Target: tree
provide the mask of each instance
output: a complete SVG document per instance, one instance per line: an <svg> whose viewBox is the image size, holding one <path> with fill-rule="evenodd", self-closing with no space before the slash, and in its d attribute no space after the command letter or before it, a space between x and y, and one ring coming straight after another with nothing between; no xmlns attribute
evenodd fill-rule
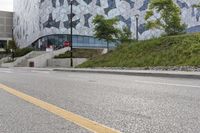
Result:
<svg viewBox="0 0 200 133"><path fill-rule="evenodd" d="M151 0L149 7L149 9L146 14L145 16L145 20L147 20L147 25L146 25L148 29L152 29L156 28L157 29L164 30L167 35L175 35L180 34L185 32L186 26L186 25L181 22L181 15L180 17L181 12L180 8L172 1L174 0ZM154 13L158 13L160 17L156 18L154 14Z"/></svg>
<svg viewBox="0 0 200 133"><path fill-rule="evenodd" d="M13 49L11 50L15 51L19 48L18 47L15 42L14 40L10 40L8 43L7 49L9 50Z"/></svg>
<svg viewBox="0 0 200 133"><path fill-rule="evenodd" d="M120 34L119 39L122 43L125 42L129 42L130 41L132 36L132 32L131 32L130 28L129 28L126 26L124 26L121 31Z"/></svg>
<svg viewBox="0 0 200 133"><path fill-rule="evenodd" d="M109 43L114 41L117 37L118 38L120 30L117 28L116 27L117 23L118 25L119 20L116 18L106 19L104 16L100 15L96 15L94 19L93 18L93 23L95 27L94 30L95 34L94 32L95 37L101 39L105 39L107 42L107 48L109 51Z"/></svg>
<svg viewBox="0 0 200 133"><path fill-rule="evenodd" d="M198 4L194 4L193 7L196 8L200 9L200 3Z"/></svg>

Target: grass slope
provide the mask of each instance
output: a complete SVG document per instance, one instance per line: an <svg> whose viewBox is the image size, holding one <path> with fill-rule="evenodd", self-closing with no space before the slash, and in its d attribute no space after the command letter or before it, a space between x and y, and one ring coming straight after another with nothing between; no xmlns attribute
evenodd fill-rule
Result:
<svg viewBox="0 0 200 133"><path fill-rule="evenodd" d="M190 34L175 36L162 37L160 38L147 40L133 43L120 45L117 49L105 55L96 57L91 59L88 61L80 65L79 67L144 67L165 66L200 66L200 35L199 33L197 34Z"/></svg>

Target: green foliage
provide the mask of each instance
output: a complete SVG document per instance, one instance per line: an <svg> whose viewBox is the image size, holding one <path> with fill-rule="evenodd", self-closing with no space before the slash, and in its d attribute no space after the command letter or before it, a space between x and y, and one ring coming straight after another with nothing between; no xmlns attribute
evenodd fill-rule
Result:
<svg viewBox="0 0 200 133"><path fill-rule="evenodd" d="M197 34L182 35L174 36L169 36L152 39L138 42L130 43L125 43L117 48L113 52L93 58L79 66L80 67L143 67L164 66L200 66L200 35L199 33Z"/></svg>
<svg viewBox="0 0 200 133"><path fill-rule="evenodd" d="M108 46L109 44L109 42L113 42L117 37L118 39L118 37L120 30L117 28L116 27L117 23L118 25L119 20L116 18L106 19L104 16L100 15L96 15L94 19L93 18L93 23L95 26L94 30L95 34L94 32L95 37L100 39L104 39L108 42ZM109 48L109 46L107 47Z"/></svg>
<svg viewBox="0 0 200 133"><path fill-rule="evenodd" d="M200 9L200 3L198 4L194 4L193 7L196 8Z"/></svg>
<svg viewBox="0 0 200 133"><path fill-rule="evenodd" d="M16 44L14 40L10 40L8 43L8 46L5 48L6 50L5 54L6 52L7 54L11 52L11 48L12 49L14 53L14 57L21 57L25 55L34 50L33 48L28 47L20 49Z"/></svg>
<svg viewBox="0 0 200 133"><path fill-rule="evenodd" d="M25 55L34 50L33 48L30 48L26 47L28 48L16 49L16 51L14 53L14 57L21 57Z"/></svg>
<svg viewBox="0 0 200 133"><path fill-rule="evenodd" d="M173 1L174 0L151 0L149 7L149 9L146 14L145 16L145 20L147 20L147 25L146 25L148 29L152 29L156 28L157 29L164 30L167 35L175 35L180 34L185 32L186 26L185 24L182 24L180 15L181 13L180 9L179 8ZM153 18L155 12L160 14L160 17L158 18Z"/></svg>
<svg viewBox="0 0 200 133"><path fill-rule="evenodd" d="M120 42L124 43L125 42L130 42L131 41L132 33L130 29L126 26L124 27L123 27L122 31L120 31L119 35L120 33L119 38Z"/></svg>
<svg viewBox="0 0 200 133"><path fill-rule="evenodd" d="M6 49L11 50L11 49L15 51L19 48L18 47L14 40L10 40L8 43L8 45Z"/></svg>
<svg viewBox="0 0 200 133"><path fill-rule="evenodd" d="M91 58L96 57L96 56L101 54L102 50L94 49L73 49L73 57L76 58ZM68 51L64 53L54 57L55 58L59 59L60 58L70 58L70 51Z"/></svg>

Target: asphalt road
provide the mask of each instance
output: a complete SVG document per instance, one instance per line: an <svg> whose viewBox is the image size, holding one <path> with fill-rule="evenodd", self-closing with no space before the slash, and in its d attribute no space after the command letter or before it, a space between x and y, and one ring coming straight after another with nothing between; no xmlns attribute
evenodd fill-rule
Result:
<svg viewBox="0 0 200 133"><path fill-rule="evenodd" d="M200 81L193 79L146 77L138 76L113 75L109 74L97 74L77 73L63 72L41 71L17 68L13 69L6 69L0 68L0 83L6 85L24 93L46 102L50 103L66 110L120 131L127 133L200 133ZM21 99L5 91L0 88L0 133L82 133L89 132L88 130L77 125L51 113Z"/></svg>

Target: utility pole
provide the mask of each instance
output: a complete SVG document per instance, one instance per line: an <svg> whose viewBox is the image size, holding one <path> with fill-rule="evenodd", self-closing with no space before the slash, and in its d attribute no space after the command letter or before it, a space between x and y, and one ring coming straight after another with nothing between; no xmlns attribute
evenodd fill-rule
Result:
<svg viewBox="0 0 200 133"><path fill-rule="evenodd" d="M71 17L70 22L70 48L71 46L70 55L70 66L73 67L73 23L72 25L73 21L73 0L71 0L70 3L71 10L70 13L70 19Z"/></svg>

